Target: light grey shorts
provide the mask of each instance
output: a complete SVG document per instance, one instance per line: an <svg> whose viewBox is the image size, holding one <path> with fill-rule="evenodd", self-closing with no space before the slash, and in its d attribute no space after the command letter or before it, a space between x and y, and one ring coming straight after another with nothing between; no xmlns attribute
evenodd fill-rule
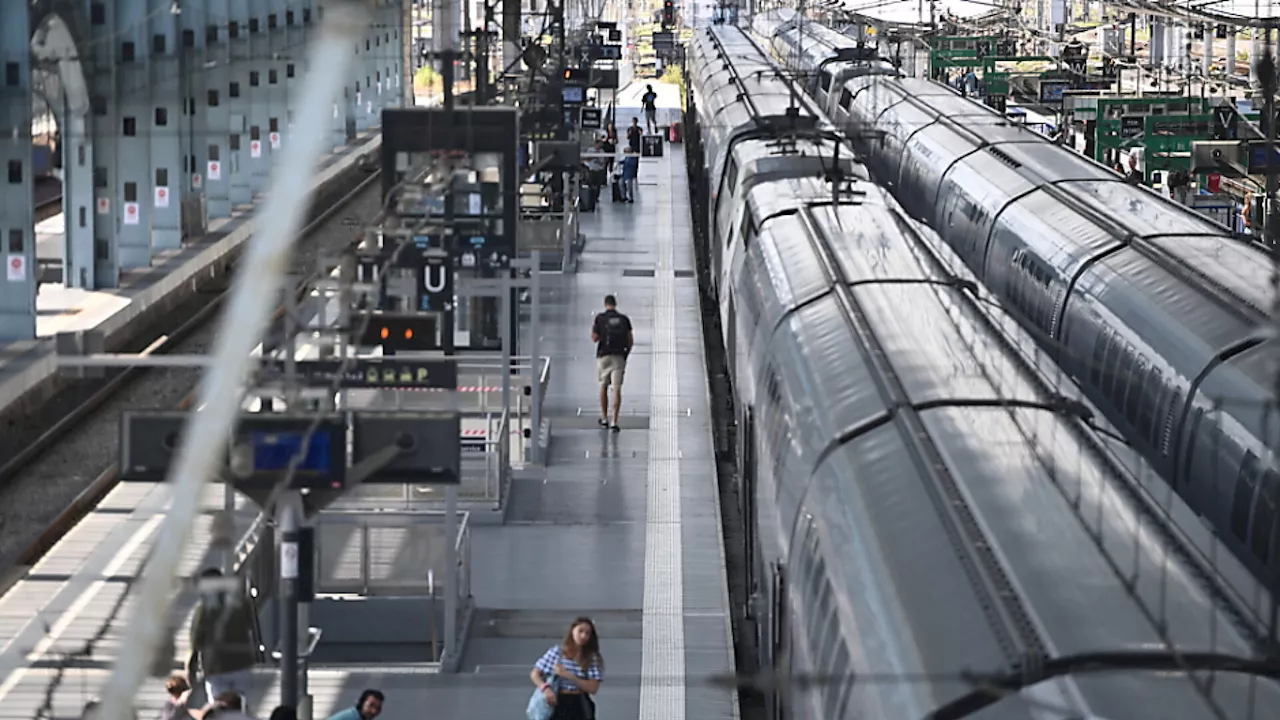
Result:
<svg viewBox="0 0 1280 720"><path fill-rule="evenodd" d="M623 383L627 361L626 355L607 355L597 358L598 375L600 384L605 387L620 387Z"/></svg>

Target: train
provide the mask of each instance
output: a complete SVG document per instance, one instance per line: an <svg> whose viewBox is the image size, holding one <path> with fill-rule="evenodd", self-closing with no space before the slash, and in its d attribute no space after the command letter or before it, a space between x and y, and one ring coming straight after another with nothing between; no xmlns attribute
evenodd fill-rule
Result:
<svg viewBox="0 0 1280 720"><path fill-rule="evenodd" d="M1280 569L1277 530L1280 476L1274 453L1280 445L1280 418L1272 404L1278 339L1269 332L1271 260L1263 251L1232 236L1231 231L1146 188L1130 185L1111 170L1015 123L939 82L884 74L869 67L820 99L835 124L849 134L874 178L889 188L910 214L936 230L986 286L1008 305L1172 489L1215 530L1220 541L1260 579L1271 580ZM753 33L771 38L773 56L801 74L817 71L814 54L795 49L832 36L823 26L776 12L755 18Z"/></svg>
<svg viewBox="0 0 1280 720"><path fill-rule="evenodd" d="M1249 657L1265 646L1265 622L1235 601L1226 575L1249 572L1231 557L1209 565L1146 499L1134 469L1118 461L1104 439L1107 427L1083 421L1093 408L1073 385L1058 386L1013 347L1033 340L1015 323L996 324L990 298L956 254L853 160L849 143L744 29L721 24L697 30L687 50L689 162L699 240L700 285L718 309L736 420L737 481L745 532L749 617L761 668L782 680L766 698L772 720L880 718L1245 718L1250 709L1280 703L1280 684L1220 673L1211 684L1192 674L1131 671L1039 681L998 694L969 684L959 671L1026 670L1028 659L1139 649L1181 653L1208 650ZM822 676L823 682L788 684L805 674Z"/></svg>

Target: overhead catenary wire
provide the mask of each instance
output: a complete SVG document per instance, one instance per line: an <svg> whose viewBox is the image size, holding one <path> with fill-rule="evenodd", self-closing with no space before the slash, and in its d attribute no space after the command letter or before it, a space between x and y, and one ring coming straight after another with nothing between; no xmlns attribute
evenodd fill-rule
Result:
<svg viewBox="0 0 1280 720"><path fill-rule="evenodd" d="M307 203L309 181L320 158L329 132L326 121L353 58L353 51L368 23L368 9L359 0L335 0L328 4L316 43L311 50L293 140L283 153L261 213L261 228L250 243L221 324L215 347L216 364L204 377L199 392L203 403L190 419L168 478L174 499L156 540L153 554L144 573L134 619L129 625L121 656L104 691L100 720L129 720L131 703L163 641L167 626L154 620L164 615L200 503L203 487L221 464L220 458L236 422L253 349L269 324L271 308L284 277L294 239L300 228Z"/></svg>

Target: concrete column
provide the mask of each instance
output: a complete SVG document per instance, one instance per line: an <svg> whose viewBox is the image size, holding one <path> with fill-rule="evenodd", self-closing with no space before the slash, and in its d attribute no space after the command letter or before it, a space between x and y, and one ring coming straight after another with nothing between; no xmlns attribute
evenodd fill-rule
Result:
<svg viewBox="0 0 1280 720"><path fill-rule="evenodd" d="M266 0L264 13L277 14L277 30L269 34L266 52L269 61L261 63L263 88L266 105L265 122L260 129L265 135L265 146L271 154L281 152L289 136L293 114L293 96L295 88L299 88L303 74L305 52L290 52L290 47L305 48L310 34L307 28L318 21L314 14L314 9L294 0ZM301 28L289 28L278 19L287 15L288 8L294 8L293 12L302 14ZM273 132L279 141L274 148L270 140ZM277 55L287 58L287 61L275 60ZM294 72L288 72L291 65Z"/></svg>
<svg viewBox="0 0 1280 720"><path fill-rule="evenodd" d="M115 136L117 152L113 166L108 166L113 194L113 204L118 208L117 221L116 255L121 271L149 267L151 262L151 173L150 142L147 131L152 113L152 92L147 51L149 44L146 40L148 7L146 0L129 0L115 4L113 20L114 36L95 38L112 47L115 57L116 92L108 97L108 103L115 105L114 122L103 129Z"/></svg>
<svg viewBox="0 0 1280 720"><path fill-rule="evenodd" d="M363 132L371 128L374 104L377 98L377 94L374 84L374 75L377 58L381 49L381 32L377 25L377 16L375 12L375 20L366 30L361 46L361 51L354 66L355 78L360 89L355 108L356 127L358 132Z"/></svg>
<svg viewBox="0 0 1280 720"><path fill-rule="evenodd" d="M249 59L241 76L242 94L247 100L247 137L248 157L247 178L250 194L255 196L264 191L268 182L271 156L270 132L268 128L271 111L271 87L268 83L269 59L274 48L270 36L262 31L267 12L266 3L251 3L239 0L239 7L236 12L241 15L245 28L239 41L244 45Z"/></svg>
<svg viewBox="0 0 1280 720"><path fill-rule="evenodd" d="M1225 56L1226 60L1225 73L1228 77L1234 75L1237 49L1236 44L1236 36L1238 29L1234 27L1229 27L1227 35Z"/></svg>
<svg viewBox="0 0 1280 720"><path fill-rule="evenodd" d="M188 198L193 198L189 207L202 207L205 219L213 218L208 203L208 144L210 129L204 110L207 103L207 91L211 88L205 67L213 59L210 50L217 46L207 44L208 23L212 10L203 3L185 3L180 18L182 54L180 60L183 71L180 82L181 90L184 95L180 142L185 156L183 167Z"/></svg>
<svg viewBox="0 0 1280 720"><path fill-rule="evenodd" d="M248 23L249 11L245 0L227 0L227 13L221 23L226 35L226 85L222 104L226 109L227 156L226 160L228 199L233 209L248 205L252 200L253 193L251 183L252 172L250 146L248 135L249 89L249 73L256 61L249 43Z"/></svg>
<svg viewBox="0 0 1280 720"><path fill-rule="evenodd" d="M1215 33L1215 29L1213 25L1204 25L1204 46L1202 52L1202 75L1207 78L1210 74L1214 58L1216 46Z"/></svg>
<svg viewBox="0 0 1280 720"><path fill-rule="evenodd" d="M92 47L88 50L95 71L88 80L93 120L91 124L94 202L94 284L96 288L114 288L119 286L120 262L119 236L122 225L121 208L123 185L119 179L118 162L121 152L119 145L122 111L122 99L120 77L116 61L121 46L119 41L112 41L120 24L115 17L120 8L116 3L104 3L100 23L91 21ZM144 266L149 260L149 241L144 241L134 254L145 254Z"/></svg>
<svg viewBox="0 0 1280 720"><path fill-rule="evenodd" d="M502 57L503 69L512 67L514 71L520 71L520 66L516 64L521 55L520 43L521 33L521 0L504 0L502 10L502 32L503 50Z"/></svg>
<svg viewBox="0 0 1280 720"><path fill-rule="evenodd" d="M1149 57L1149 61L1153 69L1164 64L1165 52L1165 43L1166 35L1164 22L1159 17L1153 18L1150 24Z"/></svg>
<svg viewBox="0 0 1280 720"><path fill-rule="evenodd" d="M230 94L231 73L227 18L231 15L229 0L206 0L205 55L204 69L205 95L196 97L196 112L204 114L206 132L202 140L197 136L197 141L205 149L205 196L210 220L229 217L232 209L231 189L234 158L230 146L231 111Z"/></svg>
<svg viewBox="0 0 1280 720"><path fill-rule="evenodd" d="M139 126L148 128L149 151L151 162L150 191L139 200L150 220L150 245L153 254L182 246L182 202L183 150L181 142L180 123L182 104L182 90L180 83L183 65L179 60L181 52L181 36L178 17L170 12L171 0L148 0L149 32L146 45L150 68L151 104L146 115L138 119Z"/></svg>
<svg viewBox="0 0 1280 720"><path fill-rule="evenodd" d="M63 261L63 281L66 286L91 290L98 288L95 267L95 227L97 219L95 204L94 176L95 158L90 121L92 117L86 110L69 106L61 123L61 134L63 145L63 204L66 235L64 240Z"/></svg>
<svg viewBox="0 0 1280 720"><path fill-rule="evenodd" d="M36 330L36 252L34 232L31 121L32 114L29 3L9 3L5 10L5 20L0 25L0 258L5 264L5 275L0 280L0 340L25 340L34 338Z"/></svg>

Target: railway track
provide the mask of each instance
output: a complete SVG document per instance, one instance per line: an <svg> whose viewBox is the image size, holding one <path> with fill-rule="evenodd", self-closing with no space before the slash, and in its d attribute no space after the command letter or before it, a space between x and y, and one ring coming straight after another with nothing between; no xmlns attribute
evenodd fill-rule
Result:
<svg viewBox="0 0 1280 720"><path fill-rule="evenodd" d="M0 573L14 566L31 566L96 505L119 481L117 465L119 415L125 408L187 408L193 403L198 370L126 368L108 376L91 392L82 394L32 441L25 444L0 466ZM317 256L351 241L351 220L371 217L379 208L379 173L374 172L353 181L353 186L334 201L314 201L309 221L295 246L292 276L305 278L293 289L300 296L313 281ZM211 347L217 313L230 288L226 281L204 289L168 316L173 319L167 326L149 330L140 341L148 354L203 354ZM277 321L284 315L282 306L274 313Z"/></svg>

